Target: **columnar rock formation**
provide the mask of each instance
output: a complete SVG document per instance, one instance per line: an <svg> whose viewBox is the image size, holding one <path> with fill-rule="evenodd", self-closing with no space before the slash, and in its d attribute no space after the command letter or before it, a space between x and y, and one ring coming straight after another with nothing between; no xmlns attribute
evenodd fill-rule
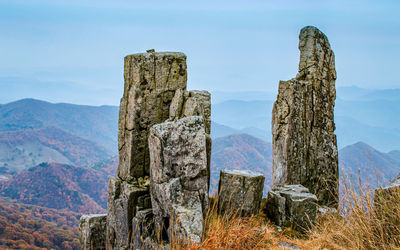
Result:
<svg viewBox="0 0 400 250"><path fill-rule="evenodd" d="M186 56L182 53L156 53L150 50L149 53L136 54L125 57L125 70L124 75L125 81L124 92L120 106L119 129L118 141L119 145L119 158L118 177L110 179L109 187L107 225L107 249L123 249L148 247L152 245L156 236L152 227L159 227L159 221L171 216L171 208L176 206L175 215L181 210L181 224L178 228L194 240L199 241L202 231L202 225L195 230L195 226L190 225L189 221L202 221L205 209L208 203L209 173L211 142L210 132L211 120L211 95L205 91L187 91ZM151 126L154 126L150 142L159 143L160 148L154 147L149 151L149 135ZM181 186L171 185L176 178ZM169 193L159 185L169 186ZM177 203L182 199L186 200L184 204ZM166 171L170 171L167 176L161 175ZM198 206L202 207L199 211L195 210Z"/></svg>
<svg viewBox="0 0 400 250"><path fill-rule="evenodd" d="M218 190L218 212L221 214L232 215L237 213L240 216L250 216L259 212L263 191L265 177L261 174L243 170L222 170L220 173L220 178Z"/></svg>
<svg viewBox="0 0 400 250"><path fill-rule="evenodd" d="M149 138L151 186L150 190L154 217L154 223L157 234L166 237L162 240L171 240L171 235L178 235L180 238L190 240L192 242L200 242L204 224L204 220L208 206L208 194L209 172L207 167L206 136L203 118L200 116L190 116L176 121L170 121L152 126Z"/></svg>
<svg viewBox="0 0 400 250"><path fill-rule="evenodd" d="M125 81L124 92L120 105L119 128L118 140L119 150L119 162L118 175L120 179L130 182L134 182L140 177L149 176L149 154L147 141L150 127L156 124L161 123L168 119L171 102L177 90L184 91L187 83L186 60L186 56L182 53L144 53L125 56L125 62L124 77Z"/></svg>
<svg viewBox="0 0 400 250"><path fill-rule="evenodd" d="M301 30L299 38L300 59L298 75L289 81L280 81L278 96L273 108L272 122L273 144L273 173L272 184L274 188L280 184L302 184L317 196L320 205L337 206L338 198L338 153L336 140L334 118L334 107L336 95L335 86L336 75L334 54L330 47L327 37L315 27L307 26Z"/></svg>

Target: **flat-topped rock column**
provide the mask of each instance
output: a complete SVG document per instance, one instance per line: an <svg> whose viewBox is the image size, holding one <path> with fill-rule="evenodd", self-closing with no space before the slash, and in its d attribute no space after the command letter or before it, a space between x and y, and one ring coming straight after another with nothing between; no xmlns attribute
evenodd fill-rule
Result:
<svg viewBox="0 0 400 250"><path fill-rule="evenodd" d="M315 27L307 26L301 30L299 38L300 59L298 75L289 81L280 81L277 99L274 105L272 114L273 154L273 166L272 187L287 184L300 184L308 188L310 192L316 195L320 204L337 208L338 200L338 155L334 119L334 108L336 95L335 86L336 75L334 54L330 47L327 37Z"/></svg>
<svg viewBox="0 0 400 250"><path fill-rule="evenodd" d="M265 177L261 174L243 170L221 170L218 191L218 213L223 214L234 215L237 211L239 216L249 216L253 214L257 214L259 212L263 191Z"/></svg>
<svg viewBox="0 0 400 250"><path fill-rule="evenodd" d="M149 53L135 54L125 57L124 80L125 78L124 93L120 105L118 146L119 144L119 161L118 176L123 180L131 181L136 178L145 176L149 176L149 168L150 164L148 146L147 141L150 127L156 124L161 123L169 118L170 105L177 90L185 90L187 85L186 57L183 53L171 52L165 52L161 53Z"/></svg>

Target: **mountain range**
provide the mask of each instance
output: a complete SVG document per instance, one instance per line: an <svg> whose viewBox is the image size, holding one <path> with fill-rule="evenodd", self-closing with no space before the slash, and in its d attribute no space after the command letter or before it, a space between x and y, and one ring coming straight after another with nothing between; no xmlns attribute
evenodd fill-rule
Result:
<svg viewBox="0 0 400 250"><path fill-rule="evenodd" d="M117 150L117 138L118 120L118 107L114 106L91 106L60 103L55 104L43 101L32 99L23 99L0 106L0 132L9 131L18 131L30 129L41 129L51 127L59 128L76 136L89 140L105 148L112 154L116 154Z"/></svg>
<svg viewBox="0 0 400 250"><path fill-rule="evenodd" d="M102 213L106 210L108 180L110 176L115 176L118 166L117 147L117 133L118 107L106 106L97 107L71 104L55 104L33 99L25 99L0 106L0 196L7 199L10 204L27 204L45 209L49 208L67 212L82 213ZM361 180L363 185L373 188L385 183L400 172L399 134L400 127L397 122L390 123L390 116L394 116L400 106L400 98L396 97L397 90L375 91L356 88L350 88L343 92L338 91L336 118L338 140L343 147L339 152L339 162L341 173L355 181ZM265 177L265 192L271 187L272 157L271 135L268 131L273 101L251 99L261 97L261 93L244 94L242 101L239 94L233 96L239 100L229 99L229 93L222 93L213 100L212 130L211 134L213 139L211 163L211 192L215 192L220 169L244 169L263 173ZM68 244L76 244L71 239L67 239ZM0 230L3 219L0 213ZM29 205L17 205L18 209ZM0 232L0 245L4 242L1 237ZM394 109L386 112L392 105ZM63 215L59 215L62 222Z"/></svg>
<svg viewBox="0 0 400 250"><path fill-rule="evenodd" d="M353 86L337 88L337 96L335 110L335 115L336 133L338 140L338 147L342 148L360 141L363 141L381 151L389 151L398 149L400 146L400 115L400 89L375 90L358 88ZM243 94L243 98L237 93L231 94L235 99L227 99L228 92L220 98L221 94L215 98L212 108L212 119L215 123L227 126L235 130L244 131L259 138L267 141L271 141L271 117L273 104L275 98L270 98L275 95L268 92L260 93L247 92ZM258 131L255 133L251 131Z"/></svg>

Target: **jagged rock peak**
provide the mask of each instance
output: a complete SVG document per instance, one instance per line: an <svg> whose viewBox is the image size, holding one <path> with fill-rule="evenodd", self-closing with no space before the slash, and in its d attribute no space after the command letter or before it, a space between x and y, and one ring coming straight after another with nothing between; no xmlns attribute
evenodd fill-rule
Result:
<svg viewBox="0 0 400 250"><path fill-rule="evenodd" d="M300 31L299 40L300 59L299 64L299 71L296 78L300 79L302 78L311 79L315 78L319 79L326 78L332 79L336 79L335 62L334 54L331 48L330 44L326 35L314 26L306 26Z"/></svg>
<svg viewBox="0 0 400 250"><path fill-rule="evenodd" d="M334 118L334 108L336 96L335 83L336 77L334 53L331 49L327 37L315 27L307 26L301 30L299 37L300 60L298 73L296 77L288 81L280 81L277 99L274 104L272 118L273 148L273 172L272 185L301 184L316 194L321 205L337 207L338 193L338 157Z"/></svg>

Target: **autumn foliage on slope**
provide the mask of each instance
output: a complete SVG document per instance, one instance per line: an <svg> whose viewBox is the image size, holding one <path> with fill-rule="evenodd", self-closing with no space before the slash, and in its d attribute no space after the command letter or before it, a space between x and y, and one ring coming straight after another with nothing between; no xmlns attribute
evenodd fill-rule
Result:
<svg viewBox="0 0 400 250"><path fill-rule="evenodd" d="M90 169L77 167L63 164L49 163L44 163L20 173L15 174L12 178L0 183L0 195L8 197L22 203L35 205L58 209L86 213L101 213L105 212L107 201L107 188L108 178L103 173Z"/></svg>
<svg viewBox="0 0 400 250"><path fill-rule="evenodd" d="M10 203L2 198L0 201L0 249L79 249L78 230L77 226L80 215L73 212L61 212L54 209L15 203Z"/></svg>
<svg viewBox="0 0 400 250"><path fill-rule="evenodd" d="M49 128L29 130L10 131L2 132L0 134L0 144L9 145L14 147L30 142L37 143L53 149L59 152L76 165L81 166L86 166L102 160L110 155L107 150L91 141L82 138L55 127L49 127Z"/></svg>

